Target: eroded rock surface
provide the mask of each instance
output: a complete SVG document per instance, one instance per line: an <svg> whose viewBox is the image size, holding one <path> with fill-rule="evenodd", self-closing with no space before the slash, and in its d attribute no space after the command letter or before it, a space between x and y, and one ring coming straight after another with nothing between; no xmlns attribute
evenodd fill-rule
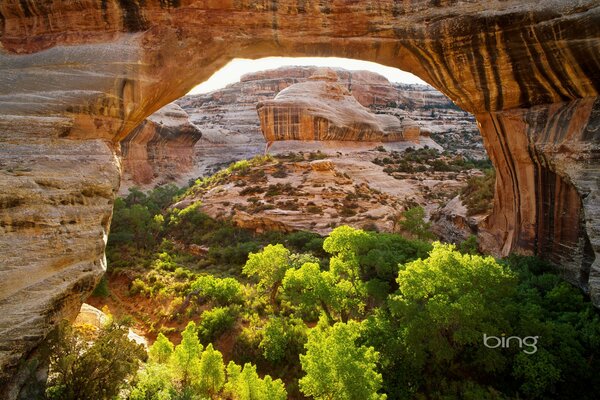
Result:
<svg viewBox="0 0 600 400"><path fill-rule="evenodd" d="M396 116L381 114L373 114L356 100L345 87L337 82L337 76L332 70L325 70L318 74L314 75L306 82L295 84L283 90L272 100L258 103L257 109L261 122L261 129L267 142L287 140L319 141L326 140L384 142L410 140L418 142L420 128L411 119L402 123Z"/></svg>
<svg viewBox="0 0 600 400"><path fill-rule="evenodd" d="M115 145L148 115L184 94L234 57L254 58L272 55L346 56L379 62L415 73L478 118L485 143L498 171L496 202L487 227L490 246L502 253L521 251L561 259L561 267L600 304L600 224L598 112L597 99L600 88L600 5L596 0L566 1L509 0L488 3L423 1L335 2L329 5L315 1L229 2L188 0L132 2L31 0L0 4L0 147L2 163L11 165L2 171L3 201L0 242L2 282L6 282L0 294L0 364L4 393L19 383L11 379L20 360L38 344L61 316L72 316L103 271L103 247L119 176ZM49 186L35 183L37 176L55 179Z"/></svg>
<svg viewBox="0 0 600 400"><path fill-rule="evenodd" d="M194 145L202 136L200 129L190 122L188 114L176 104L170 103L146 119L129 134L121 143L121 151L124 171L122 183L122 190L134 185L144 187L159 185L171 182L181 183L181 176L193 169L194 165Z"/></svg>
<svg viewBox="0 0 600 400"><path fill-rule="evenodd" d="M193 123L202 128L203 136L195 146L195 169L185 178L193 178L213 172L217 168L232 161L263 154L266 143L261 130L256 108L257 103L273 99L280 91L294 84L305 82L323 67L295 66L244 74L239 82L206 94L188 95L176 101L190 116ZM368 71L350 71L339 68L327 68L337 74L337 82L345 87L359 103L375 113L396 116L399 120L410 119L420 127L422 134L431 133L438 141L447 141L449 150L466 154L470 157L481 158L486 154L473 116L459 109L444 95L430 86L424 85L392 84L384 76Z"/></svg>

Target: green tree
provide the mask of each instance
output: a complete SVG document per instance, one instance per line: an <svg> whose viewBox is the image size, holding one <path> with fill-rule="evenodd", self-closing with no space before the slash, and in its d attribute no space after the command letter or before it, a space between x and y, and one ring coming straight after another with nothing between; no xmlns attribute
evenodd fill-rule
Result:
<svg viewBox="0 0 600 400"><path fill-rule="evenodd" d="M382 383L382 377L377 371L376 365L379 355L373 348L357 344L360 332L360 325L352 320L348 323L337 323L331 327L317 327L309 333L308 341L305 346L306 354L300 356L302 368L306 374L299 382L301 391L307 396L311 396L317 399L354 400L366 400L385 399L387 395L376 393L380 390Z"/></svg>
<svg viewBox="0 0 600 400"><path fill-rule="evenodd" d="M426 378L421 382L406 382L407 385L421 386L428 395L449 390L459 396L467 383L484 379L503 370L506 360L501 353L491 351L483 346L482 333L497 334L511 330L506 303L515 292L516 284L515 276L492 257L466 255L456 251L454 246L435 243L428 259L412 261L398 275L399 291L390 297L389 306L396 325L402 327L400 339L406 351L404 361Z"/></svg>
<svg viewBox="0 0 600 400"><path fill-rule="evenodd" d="M212 344L209 344L202 354L200 361L200 380L199 384L201 395L213 398L220 391L224 384L225 380L225 366L223 362L223 358L221 353L213 348Z"/></svg>
<svg viewBox="0 0 600 400"><path fill-rule="evenodd" d="M156 363L165 364L169 361L174 349L174 345L161 333L159 333L156 340L153 344L149 349L149 357L151 361Z"/></svg>
<svg viewBox="0 0 600 400"><path fill-rule="evenodd" d="M271 304L276 311L279 308L277 300L277 293L287 270L292 267L290 259L291 255L290 251L280 244L274 245L267 245L261 252L249 254L248 260L243 268L243 273L249 276L256 276L259 280L259 288L268 291Z"/></svg>
<svg viewBox="0 0 600 400"><path fill-rule="evenodd" d="M193 383L199 382L200 376L200 357L203 347L199 340L196 325L193 321L190 321L182 333L182 340L180 344L175 347L172 357L171 364L176 377L181 387L185 389L191 389Z"/></svg>
<svg viewBox="0 0 600 400"><path fill-rule="evenodd" d="M202 313L202 318L198 327L198 336L205 342L211 342L217 339L217 338L228 330L232 328L236 320L236 311L230 307L215 307L210 310L207 310Z"/></svg>
<svg viewBox="0 0 600 400"><path fill-rule="evenodd" d="M298 356L303 350L304 343L306 342L306 337L307 328L303 321L299 319L293 319L282 317L273 317L269 319L264 327L262 339L258 345L261 350L264 358L271 363L276 364L285 364L286 368L297 364L299 360Z"/></svg>
<svg viewBox="0 0 600 400"><path fill-rule="evenodd" d="M138 370L140 362L146 355L143 347L128 339L128 328L117 324L113 322L107 326L97 329L89 325L79 326L72 326L65 320L59 327L57 337L52 341L48 385L46 393L49 399L71 400L85 400L112 399L126 384L126 379L132 375Z"/></svg>
<svg viewBox="0 0 600 400"><path fill-rule="evenodd" d="M267 374L264 379L260 379L256 371L256 366L248 363L242 368L237 364L230 362L227 367L227 374L228 378L224 390L233 400L282 400L286 399L287 395L284 384L280 379L274 380Z"/></svg>
<svg viewBox="0 0 600 400"><path fill-rule="evenodd" d="M145 368L138 372L137 384L130 393L129 400L171 400L176 398L177 394L173 384L173 376L171 368L168 364L160 364L152 361L147 364Z"/></svg>
<svg viewBox="0 0 600 400"><path fill-rule="evenodd" d="M340 311L341 292L335 286L336 282L332 274L327 271L321 271L320 266L315 263L305 263L300 269L291 269L287 271L283 280L282 285L286 298L304 314L308 313L316 308L321 308L328 320L332 323L334 319L332 314L333 310Z"/></svg>
<svg viewBox="0 0 600 400"><path fill-rule="evenodd" d="M423 207L417 206L418 207L413 207L406 210L402 213L402 219L400 222L401 229L405 232L420 240L430 240L435 237L431 231L431 223L425 221L425 211Z"/></svg>

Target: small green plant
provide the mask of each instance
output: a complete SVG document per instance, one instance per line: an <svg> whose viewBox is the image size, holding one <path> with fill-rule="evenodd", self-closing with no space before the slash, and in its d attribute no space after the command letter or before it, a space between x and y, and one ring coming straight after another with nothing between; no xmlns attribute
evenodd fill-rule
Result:
<svg viewBox="0 0 600 400"><path fill-rule="evenodd" d="M461 194L461 199L467 208L467 214L468 216L488 213L491 209L493 204L495 180L496 176L494 169L488 169L485 172L483 177L479 176L470 177L467 182L467 186L463 190Z"/></svg>
<svg viewBox="0 0 600 400"><path fill-rule="evenodd" d="M431 231L431 223L424 221L425 213L424 207L416 206L408 209L401 214L402 219L399 223L402 230L414 237L421 240L430 240L435 237Z"/></svg>

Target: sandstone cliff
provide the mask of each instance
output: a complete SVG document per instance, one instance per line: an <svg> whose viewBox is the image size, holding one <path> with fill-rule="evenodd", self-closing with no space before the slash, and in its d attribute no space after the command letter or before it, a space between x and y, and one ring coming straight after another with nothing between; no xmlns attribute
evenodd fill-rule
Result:
<svg viewBox="0 0 600 400"><path fill-rule="evenodd" d="M358 102L345 87L337 82L337 75L332 70L324 69L311 76L310 81L295 84L281 91L274 99L258 103L257 108L263 134L267 142L286 140L319 141L331 140L346 141L384 142L410 140L418 142L420 129L411 119L402 123L396 116L381 114L373 114Z"/></svg>
<svg viewBox="0 0 600 400"><path fill-rule="evenodd" d="M498 171L495 207L486 227L490 245L503 254L516 250L562 260L560 266L572 283L579 284L600 306L600 167L599 113L600 69L600 4L594 0L576 2L520 0L495 1L490 3L425 1L333 2L279 0L270 2L240 1L99 1L30 0L3 2L0 6L0 151L3 193L0 244L2 283L0 294L0 365L6 398L15 398L21 378L13 373L63 315L74 317L81 303L103 271L103 249L120 172L116 155L117 143L154 111L180 97L234 57L295 56L303 55L351 57L374 61L415 73L477 117L485 144Z"/></svg>
<svg viewBox="0 0 600 400"><path fill-rule="evenodd" d="M308 81L320 68L303 66L293 66L274 69L244 75L239 82L209 93L185 96L176 101L190 116L192 122L202 128L203 136L195 145L195 168L186 178L193 178L207 174L232 161L255 156L264 152L266 142L262 134L256 108L257 103L273 99L282 90L294 84ZM485 151L473 116L457 108L446 96L429 86L421 85L391 84L385 77L369 71L349 71L339 68L329 68L336 73L338 83L344 86L360 103L375 113L391 115L403 120L409 118L418 124L424 134L428 132L435 136L435 140L445 142L447 149L476 158L485 158Z"/></svg>
<svg viewBox="0 0 600 400"><path fill-rule="evenodd" d="M189 115L176 104L170 103L146 119L121 141L121 151L123 163L123 174L121 186L121 190L134 186L160 185L170 182L180 183L181 176L190 171L194 166L194 145L202 136L201 130L189 121Z"/></svg>

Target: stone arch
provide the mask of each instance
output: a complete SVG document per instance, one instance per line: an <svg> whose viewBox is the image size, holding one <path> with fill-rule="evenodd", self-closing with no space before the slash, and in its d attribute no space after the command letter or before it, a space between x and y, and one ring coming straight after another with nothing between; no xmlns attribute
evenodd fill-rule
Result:
<svg viewBox="0 0 600 400"><path fill-rule="evenodd" d="M600 110L600 4L593 0L576 3L517 0L490 3L489 9L477 2L383 0L375 2L298 0L262 1L249 0L105 1L90 0L78 2L28 0L0 4L0 244L2 283L0 291L0 366L9 397L15 397L26 376L13 373L61 317L71 317L103 271L104 244L120 172L119 143L139 122L165 104L181 96L234 57L295 56L336 56L363 59L410 71L445 93L461 107L476 115L487 149L499 173L494 209L482 238L503 255L511 251L545 252L564 237L544 228L564 212L577 226L578 241L569 239L572 259L561 259L574 278L600 304L599 136ZM579 206L571 204L574 197L580 198ZM60 224L66 218L76 224Z"/></svg>

